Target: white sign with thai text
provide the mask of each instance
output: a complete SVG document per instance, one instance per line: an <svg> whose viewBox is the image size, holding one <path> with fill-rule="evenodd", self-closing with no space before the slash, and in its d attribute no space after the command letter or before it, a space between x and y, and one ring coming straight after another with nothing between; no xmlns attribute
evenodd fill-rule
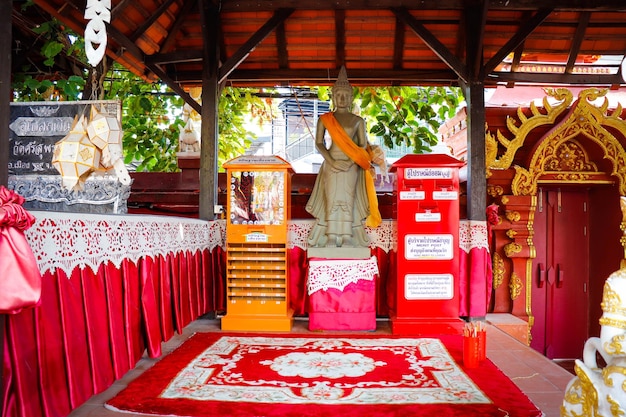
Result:
<svg viewBox="0 0 626 417"><path fill-rule="evenodd" d="M407 300L429 299L452 299L454 295L454 280L452 274L407 274L405 277L404 293Z"/></svg>
<svg viewBox="0 0 626 417"><path fill-rule="evenodd" d="M438 167L440 168L432 167L426 167L424 168L404 168L404 177L406 180L423 179L451 179L453 176L453 168Z"/></svg>
<svg viewBox="0 0 626 417"><path fill-rule="evenodd" d="M449 260L453 259L454 249L453 235L449 234L410 234L405 236L405 251L404 255L406 260Z"/></svg>

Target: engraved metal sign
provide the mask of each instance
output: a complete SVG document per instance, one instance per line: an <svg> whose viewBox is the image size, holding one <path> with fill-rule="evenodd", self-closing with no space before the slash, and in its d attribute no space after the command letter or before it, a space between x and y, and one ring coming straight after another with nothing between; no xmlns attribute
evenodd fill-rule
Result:
<svg viewBox="0 0 626 417"><path fill-rule="evenodd" d="M51 163L55 144L69 133L76 117L82 115L89 116L90 106L96 105L99 111L108 113L113 115L121 121L121 103L117 101L76 101L72 102L16 102L10 103L9 146L9 161L8 170L10 175L60 175Z"/></svg>

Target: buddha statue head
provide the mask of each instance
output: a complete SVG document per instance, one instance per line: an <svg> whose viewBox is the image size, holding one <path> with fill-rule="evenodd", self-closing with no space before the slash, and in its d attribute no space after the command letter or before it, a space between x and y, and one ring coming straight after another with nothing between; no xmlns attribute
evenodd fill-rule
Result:
<svg viewBox="0 0 626 417"><path fill-rule="evenodd" d="M348 80L345 66L342 66L339 73L338 78L334 84L331 90L333 103L335 106L335 108L343 106L349 108L352 102L353 94L353 90L351 85Z"/></svg>

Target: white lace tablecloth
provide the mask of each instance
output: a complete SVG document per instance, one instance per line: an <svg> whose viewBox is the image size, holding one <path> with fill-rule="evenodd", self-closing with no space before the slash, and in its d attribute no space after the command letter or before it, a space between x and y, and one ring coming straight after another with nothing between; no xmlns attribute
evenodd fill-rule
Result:
<svg viewBox="0 0 626 417"><path fill-rule="evenodd" d="M365 228L367 234L370 240L370 248L381 248L387 253L391 250L396 250L397 244L397 228L394 221L390 220L383 220L382 224L376 228ZM308 247L307 241L308 235L316 220L291 220L288 225L288 248L298 247L306 251Z"/></svg>
<svg viewBox="0 0 626 417"><path fill-rule="evenodd" d="M474 248L482 249L483 248L489 250L487 222L486 221L466 220L461 220L459 227L459 248L468 254Z"/></svg>
<svg viewBox="0 0 626 417"><path fill-rule="evenodd" d="M351 283L356 283L361 280L365 280L372 281L378 273L377 257L373 256L369 259L357 260L352 259L348 260L335 259L331 260L326 259L322 260L312 259L309 260L309 270L307 284L307 290L309 295L321 290L325 291L332 288L342 291Z"/></svg>
<svg viewBox="0 0 626 417"><path fill-rule="evenodd" d="M38 264L40 272L55 271L58 267L69 275L76 266L81 268L90 267L95 273L99 266L108 261L119 267L124 260L136 262L143 257L181 253L187 251L192 253L207 249L211 251L217 246L224 246L223 240L225 236L224 223L166 216L136 215L110 215L39 211L29 211L36 219L36 223L25 232Z"/></svg>

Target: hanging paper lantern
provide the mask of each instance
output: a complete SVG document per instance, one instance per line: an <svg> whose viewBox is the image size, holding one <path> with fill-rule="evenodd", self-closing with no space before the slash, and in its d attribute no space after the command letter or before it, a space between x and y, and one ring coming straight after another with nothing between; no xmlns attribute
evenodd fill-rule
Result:
<svg viewBox="0 0 626 417"><path fill-rule="evenodd" d="M115 172L120 181L124 184L130 184L130 177L126 168L123 162L123 155L122 146L123 130L117 118L108 114L99 112L92 105L91 119L86 128L88 136L92 143L98 147L101 151L101 156L100 163L104 168L109 169L115 167Z"/></svg>
<svg viewBox="0 0 626 417"><path fill-rule="evenodd" d="M99 112L92 106L91 119L87 125L87 133L90 139L103 153L107 147L119 147L120 155L121 158L121 152L123 132L120 124L117 118L108 114ZM103 158L101 162L106 168L110 168L114 160L110 158ZM107 155L111 152L107 151Z"/></svg>
<svg viewBox="0 0 626 417"><path fill-rule="evenodd" d="M82 185L87 177L93 170L99 166L100 162L101 153L97 146L90 141L85 128L84 119L82 115L75 123L70 132L62 139L55 144L54 149L52 163L53 165L61 175L63 187L70 190L82 189Z"/></svg>

